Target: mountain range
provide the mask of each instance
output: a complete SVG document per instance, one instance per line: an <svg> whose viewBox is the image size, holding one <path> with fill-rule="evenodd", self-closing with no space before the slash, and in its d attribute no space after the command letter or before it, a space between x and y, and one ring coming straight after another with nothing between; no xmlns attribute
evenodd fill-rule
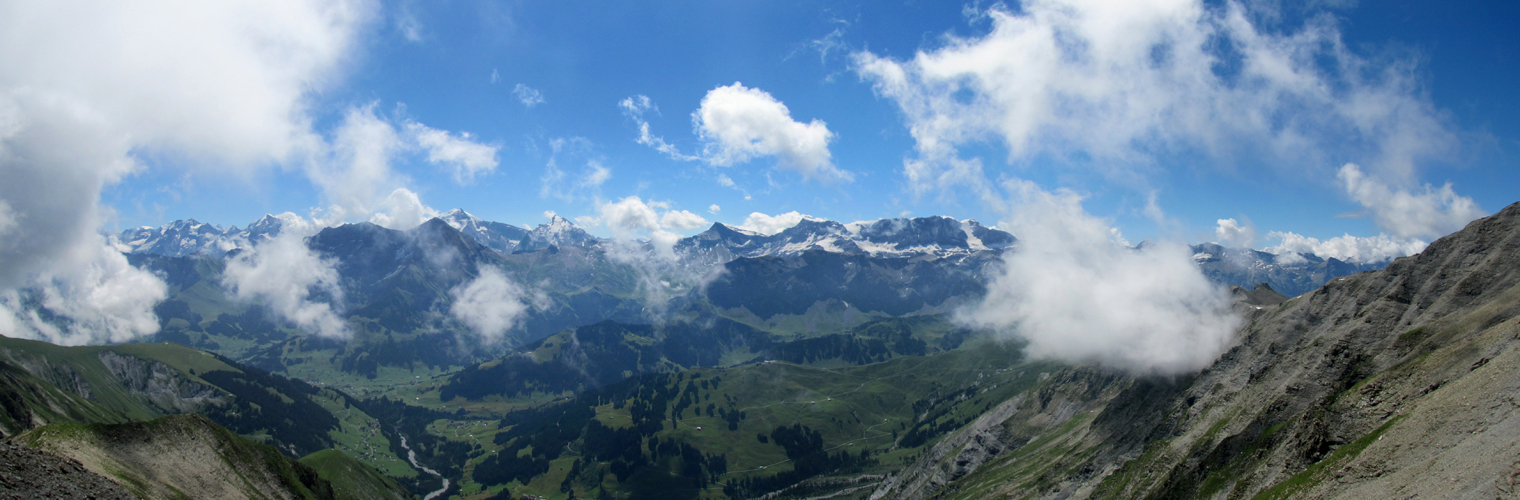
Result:
<svg viewBox="0 0 1520 500"><path fill-rule="evenodd" d="M961 221L949 217L937 216L844 223L805 217L794 226L768 235L715 222L707 231L679 240L674 247L683 260L700 265L721 265L739 258L788 257L812 251L871 257L949 257L1009 249L1018 242L1014 235L969 219ZM1211 243L1191 245L1195 260L1210 278L1221 284L1249 286L1262 282L1291 297L1309 291L1334 277L1383 268L1388 262L1350 262L1298 252L1278 254ZM246 248L279 234L284 225L299 220L295 214L267 215L244 228L224 228L191 220L176 221L157 228L143 227L126 230L116 237L130 253L180 257L204 255L220 257L235 249ZM607 244L561 216L551 216L550 221L530 229L480 219L459 208L435 217L481 245L502 255L563 247L594 248Z"/></svg>
<svg viewBox="0 0 1520 500"><path fill-rule="evenodd" d="M561 217L528 231L454 211L405 231L360 222L317 230L302 245L333 266L337 288L314 297L332 304L351 330L347 340L309 335L262 301L235 298L226 285L229 262L298 220L270 216L239 230L187 222L122 235L132 264L163 276L170 296L155 309L162 330L136 344L71 348L0 338L0 431L21 444L81 465L27 470L28 478L84 469L140 497L172 497L193 481L170 470L224 477L232 470L263 470L234 490L249 497L344 498L413 494L465 498L1003 498L1281 498L1306 496L1479 496L1514 491L1520 461L1507 402L1519 324L1520 204L1435 242L1423 253L1379 266L1195 244L1193 261L1214 282L1227 285L1243 322L1228 350L1201 373L1156 377L1026 356L1022 342L957 322L957 310L986 292L985 275L1019 244L1014 235L970 221L931 217L846 224L811 219L769 236L719 224L674 244L675 261L657 259L650 244L596 239ZM497 342L486 341L450 311L460 288L497 269L526 289L520 321ZM146 446L121 440L127 434L152 436L151 449L177 450L133 469ZM229 470L175 465L191 456L234 464Z"/></svg>

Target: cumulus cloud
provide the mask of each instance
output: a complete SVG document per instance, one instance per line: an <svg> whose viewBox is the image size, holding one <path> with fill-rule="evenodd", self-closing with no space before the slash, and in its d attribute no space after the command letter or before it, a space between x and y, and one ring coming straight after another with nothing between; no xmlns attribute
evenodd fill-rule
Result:
<svg viewBox="0 0 1520 500"><path fill-rule="evenodd" d="M1004 264L990 280L986 297L957 316L964 323L1010 333L1028 340L1029 355L1078 363L1096 363L1140 374L1178 374L1209 366L1228 344L1240 320L1230 312L1228 295L1205 277L1192 260L1187 245L1164 242L1135 249L1118 244L1108 222L1088 214L1081 206L1081 197L1069 191L1046 192L1028 181L1014 180L1006 185L1019 201L1010 211L1010 220L999 224L1020 238L1017 248L1004 256Z"/></svg>
<svg viewBox="0 0 1520 500"><path fill-rule="evenodd" d="M261 304L303 332L327 338L346 339L352 334L340 313L343 296L335 261L322 256L307 246L307 239L321 229L321 225L287 213L281 217L285 223L279 235L256 244L228 260L221 283L233 298L244 302Z"/></svg>
<svg viewBox="0 0 1520 500"><path fill-rule="evenodd" d="M1458 230L1472 220L1488 215L1470 198L1457 195L1449 182L1438 189L1426 183L1421 193L1394 188L1363 172L1357 164L1346 164L1338 171L1338 177L1348 196L1369 210L1375 223L1384 230L1401 239L1420 238L1437 238Z"/></svg>
<svg viewBox="0 0 1520 500"><path fill-rule="evenodd" d="M456 134L410 120L389 119L376 113L377 101L365 105L350 107L335 130L325 156L307 164L307 175L320 190L329 207L329 213L324 218L336 221L369 219L411 221L410 214L387 214L391 209L411 210L423 208L414 193L404 187L409 182L393 170L393 163L406 152L421 151L430 164L448 169L456 181L462 184L472 181L475 176L496 169L499 146L476 142L469 133ZM401 223L377 222L389 228ZM407 201L397 196L411 197Z"/></svg>
<svg viewBox="0 0 1520 500"><path fill-rule="evenodd" d="M815 119L806 124L793 120L788 108L770 94L757 88L748 88L737 82L731 85L718 87L708 92L692 119L705 145L704 158L712 164L726 166L747 162L754 158L770 156L777 157L778 167L796 172L805 178L825 182L853 180L853 174L839 169L833 164L828 146L834 135L823 121Z"/></svg>
<svg viewBox="0 0 1520 500"><path fill-rule="evenodd" d="M1273 231L1267 234L1267 238L1279 240L1279 244L1262 249L1269 253L1277 254L1280 261L1288 263L1303 261L1303 257L1298 254L1310 254L1323 258L1335 258L1343 261L1357 263L1375 263L1418 253L1428 245L1425 241L1412 238L1397 238L1382 234L1372 237L1359 237L1348 235L1322 240L1293 233Z"/></svg>
<svg viewBox="0 0 1520 500"><path fill-rule="evenodd" d="M322 191L333 212L332 216L338 220L371 215L383 198L386 187L401 184L391 169L391 161L406 145L401 135L389 121L375 114L376 102L348 109L343 120L334 133L330 156L323 161L310 162L307 175Z"/></svg>
<svg viewBox="0 0 1520 500"><path fill-rule="evenodd" d="M98 233L103 217L98 198L102 189L143 168L134 155L140 153L186 158L186 169L214 168L246 171L284 162L320 142L311 131L305 96L333 80L359 29L373 16L370 2L241 2L191 3L151 1L127 4L64 1L54 2L12 2L0 9L0 115L0 201L5 202L8 233L27 236L0 241L0 285L8 309L38 305L54 311L63 326L49 334L30 309L6 312L8 328L25 328L42 338L68 343L118 341L157 330L150 307L164 297L166 286L150 274L131 269ZM25 304L16 301L23 296L38 298Z"/></svg>
<svg viewBox="0 0 1520 500"><path fill-rule="evenodd" d="M1235 219L1218 219L1215 231L1217 242L1228 247L1252 248L1258 233L1252 225L1243 225Z"/></svg>
<svg viewBox="0 0 1520 500"><path fill-rule="evenodd" d="M158 332L159 324L152 307L167 296L168 286L155 275L131 266L123 254L108 246L103 237L96 235L97 244L77 246L62 258L63 265L35 279L33 286L23 291L0 290L0 335L36 339L62 345L77 345L125 342L137 337ZM39 308L47 312L39 315Z"/></svg>
<svg viewBox="0 0 1520 500"><path fill-rule="evenodd" d="M1234 0L1212 7L1198 0L1098 1L1031 0L1012 10L999 5L980 13L992 28L985 35L970 37L945 36L943 45L900 61L863 50L852 57L858 74L902 109L918 155L905 161L905 171L915 191L961 186L981 187L985 182L979 163L959 157L959 147L993 141L1006 147L1010 161L1024 161L1042 155L1112 168L1117 176L1148 169L1158 154L1198 154L1223 160L1270 158L1283 165L1325 165L1334 157L1368 158L1378 171L1398 180L1410 178L1418 161L1448 153L1457 141L1445 121L1421 91L1414 64L1407 60L1365 59L1348 50L1331 15L1312 16L1301 28L1278 31L1257 28L1246 8Z"/></svg>
<svg viewBox="0 0 1520 500"><path fill-rule="evenodd" d="M772 216L758 212L752 213L737 227L767 235L772 235L797 225L803 220L811 220L816 218L793 211Z"/></svg>
<svg viewBox="0 0 1520 500"><path fill-rule="evenodd" d="M493 267L482 267L479 275L470 281L452 288L449 293L453 300L449 313L489 343L498 343L507 331L513 329L526 314L535 300L546 300L541 297L536 297L522 286L511 280L499 270Z"/></svg>
<svg viewBox="0 0 1520 500"><path fill-rule="evenodd" d="M406 129L416 146L425 151L427 159L431 164L449 169L455 181L461 184L469 183L478 175L494 171L498 165L497 154L501 146L477 142L468 131L453 135L449 131L434 129L417 122L407 122Z"/></svg>
<svg viewBox="0 0 1520 500"><path fill-rule="evenodd" d="M721 211L721 207L717 204L713 204L708 207L709 213L716 215ZM4 231L3 228L0 228L0 231ZM3 232L0 232L0 234L3 234Z"/></svg>
<svg viewBox="0 0 1520 500"><path fill-rule="evenodd" d="M709 224L708 220L694 213L684 210L671 210L664 213L661 217L661 225L667 227L679 230L689 230L703 227Z"/></svg>
<svg viewBox="0 0 1520 500"><path fill-rule="evenodd" d="M539 91L519 82L513 89L514 96L525 106L531 108L537 105L546 102Z"/></svg>
<svg viewBox="0 0 1520 500"><path fill-rule="evenodd" d="M597 208L599 215L599 220L604 224L616 235L626 238L640 231L652 231L660 229L659 216L656 212L654 206L647 204L637 196L630 196L618 201L599 204Z"/></svg>
<svg viewBox="0 0 1520 500"><path fill-rule="evenodd" d="M405 188L396 188L377 208L377 212L370 217L370 222L389 229L404 230L413 228L438 215L437 211L431 207L425 205L415 193Z"/></svg>

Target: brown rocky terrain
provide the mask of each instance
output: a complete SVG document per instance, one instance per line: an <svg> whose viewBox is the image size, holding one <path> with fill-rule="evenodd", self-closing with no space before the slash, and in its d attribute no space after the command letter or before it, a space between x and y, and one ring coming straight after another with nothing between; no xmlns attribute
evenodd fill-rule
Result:
<svg viewBox="0 0 1520 500"><path fill-rule="evenodd" d="M55 424L34 429L16 438L28 446L71 458L91 472L111 478L139 497L153 499L192 498L242 499L331 499L336 497L330 482L320 478L315 470L285 457L272 447L250 442L198 415L173 415L149 421L123 424Z"/></svg>
<svg viewBox="0 0 1520 500"><path fill-rule="evenodd" d="M12 499L21 500L54 498L67 499L134 500L138 498L124 491L120 486L106 478L87 470L74 460L57 456L6 441L0 441L0 499Z"/></svg>
<svg viewBox="0 0 1520 500"><path fill-rule="evenodd" d="M1520 203L1439 240L1418 255L1399 259L1383 270L1338 278L1317 290L1274 305L1241 289L1236 294L1257 303L1239 309L1246 320L1232 348L1201 373L1172 378L1139 378L1087 368L1069 368L944 440L919 462L883 482L871 498L1514 498L1520 478L1520 315Z"/></svg>

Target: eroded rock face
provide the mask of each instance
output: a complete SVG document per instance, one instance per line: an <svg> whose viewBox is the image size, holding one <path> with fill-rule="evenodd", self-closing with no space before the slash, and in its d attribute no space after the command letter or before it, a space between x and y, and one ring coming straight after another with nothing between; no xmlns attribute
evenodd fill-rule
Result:
<svg viewBox="0 0 1520 500"><path fill-rule="evenodd" d="M95 400L90 385L80 373L68 364L52 364L44 356L27 355L14 352L7 348L0 348L0 356L21 367L33 375L49 382L61 389L66 390L89 400Z"/></svg>
<svg viewBox="0 0 1520 500"><path fill-rule="evenodd" d="M41 427L22 435L16 440L29 446L74 460L86 470L112 478L132 493L143 498L270 499L331 499L336 497L330 482L320 478L315 470L281 455L274 448L254 443L216 425L202 415L172 415L145 422Z"/></svg>
<svg viewBox="0 0 1520 500"><path fill-rule="evenodd" d="M226 396L214 387L193 381L161 362L143 359L110 351L101 351L97 358L130 392L145 398L167 413L186 413L193 412L208 405L219 405L226 402Z"/></svg>

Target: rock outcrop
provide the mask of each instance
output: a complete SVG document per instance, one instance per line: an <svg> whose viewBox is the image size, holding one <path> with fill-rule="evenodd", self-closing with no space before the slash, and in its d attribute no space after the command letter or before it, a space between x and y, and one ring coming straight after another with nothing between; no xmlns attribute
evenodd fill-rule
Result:
<svg viewBox="0 0 1520 500"><path fill-rule="evenodd" d="M314 470L282 455L273 447L257 444L240 437L199 415L172 415L150 421L121 424L54 424L29 431L16 439L28 446L75 460L90 472L111 478L133 494L148 499L199 498L238 499L331 499L336 497L333 487Z"/></svg>
<svg viewBox="0 0 1520 500"><path fill-rule="evenodd" d="M0 441L0 499L44 499L49 498L70 499L83 498L103 500L136 500L135 496L128 493L117 484L104 477L87 470L74 460L57 456L6 441Z"/></svg>

